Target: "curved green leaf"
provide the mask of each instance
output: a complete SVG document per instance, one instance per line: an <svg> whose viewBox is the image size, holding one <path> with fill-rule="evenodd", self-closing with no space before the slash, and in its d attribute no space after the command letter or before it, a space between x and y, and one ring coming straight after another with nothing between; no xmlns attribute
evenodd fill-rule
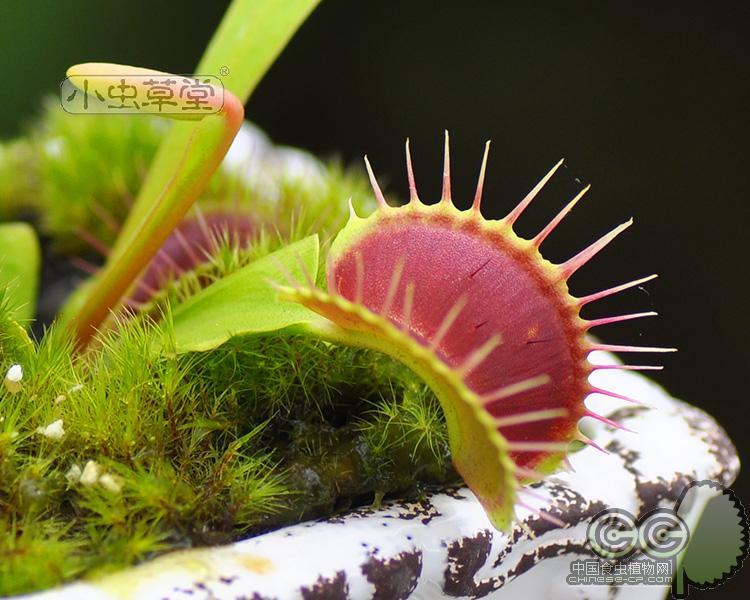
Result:
<svg viewBox="0 0 750 600"><path fill-rule="evenodd" d="M174 349L178 353L209 350L217 347L236 335L272 332L296 325L322 320L319 316L300 304L280 301L272 282L280 282L285 275L300 281L317 270L319 251L318 236L314 235L279 250L252 263L208 287L179 306L172 313L171 321Z"/></svg>

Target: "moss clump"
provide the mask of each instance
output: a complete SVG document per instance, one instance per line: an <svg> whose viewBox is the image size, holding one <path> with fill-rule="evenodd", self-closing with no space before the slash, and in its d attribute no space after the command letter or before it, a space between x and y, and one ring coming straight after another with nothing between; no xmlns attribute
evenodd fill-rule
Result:
<svg viewBox="0 0 750 600"><path fill-rule="evenodd" d="M168 123L159 119L137 116L101 115L93 116L68 114L51 98L45 103L40 117L30 128L26 137L5 144L5 151L0 154L0 204L9 216L21 210L38 214L43 230L53 236L59 249L78 252L89 249L91 242L111 246L132 202L140 187Z"/></svg>
<svg viewBox="0 0 750 600"><path fill-rule="evenodd" d="M435 398L404 368L383 356L303 338L274 336L235 339L214 351L176 357L165 354L146 359L157 328L145 318L132 319L104 337L100 351L75 358L67 336L53 329L34 347L16 339L18 331L10 329L1 336L3 369L16 362L25 368L21 392L0 391L0 596L51 586L81 575L117 569L171 549L224 542L310 517L328 515L356 504L370 503L388 493L418 493L422 486L452 480L445 429ZM45 436L45 427L61 419L65 434L60 438ZM13 323L3 306L0 321Z"/></svg>

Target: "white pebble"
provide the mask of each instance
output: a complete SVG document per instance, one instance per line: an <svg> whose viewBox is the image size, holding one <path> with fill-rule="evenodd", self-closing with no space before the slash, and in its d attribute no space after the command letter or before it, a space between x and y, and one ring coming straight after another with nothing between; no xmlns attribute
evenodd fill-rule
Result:
<svg viewBox="0 0 750 600"><path fill-rule="evenodd" d="M99 484L106 489L111 492L115 493L119 493L122 489L122 485L118 477L108 473L102 474L99 479Z"/></svg>
<svg viewBox="0 0 750 600"><path fill-rule="evenodd" d="M18 364L13 364L8 370L5 377L4 382L6 388L11 394L15 394L21 390L21 382L23 378L23 370L22 366Z"/></svg>
<svg viewBox="0 0 750 600"><path fill-rule="evenodd" d="M101 474L101 466L96 462L90 459L85 465L79 480L80 483L85 486L91 486L98 482Z"/></svg>
<svg viewBox="0 0 750 600"><path fill-rule="evenodd" d="M59 440L63 438L65 434L65 432L62 419L58 419L49 425L43 428L39 428L37 431L42 435L50 439Z"/></svg>
<svg viewBox="0 0 750 600"><path fill-rule="evenodd" d="M23 367L19 364L13 364L8 370L5 378L13 382L20 382L23 378Z"/></svg>
<svg viewBox="0 0 750 600"><path fill-rule="evenodd" d="M71 485L79 482L81 478L82 474L82 469L78 464L74 463L67 472L65 476L66 479Z"/></svg>

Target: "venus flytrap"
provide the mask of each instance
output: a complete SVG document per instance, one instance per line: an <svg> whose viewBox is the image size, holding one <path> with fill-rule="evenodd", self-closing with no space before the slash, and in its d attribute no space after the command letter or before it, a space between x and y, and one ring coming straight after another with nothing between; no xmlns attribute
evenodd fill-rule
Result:
<svg viewBox="0 0 750 600"><path fill-rule="evenodd" d="M170 322L176 352L210 350L237 335L259 335L276 331L305 335L385 353L403 363L430 386L440 403L448 430L453 465L479 499L495 527L505 530L511 525L515 505L527 506L517 496L525 483L539 480L558 467L578 443L598 446L579 427L579 421L588 417L618 428L619 424L585 407L584 398L594 392L622 399L620 393L591 386L587 377L598 368L586 359L595 350L670 352L673 348L614 348L592 342L586 334L591 328L655 314L637 313L586 321L578 315L584 305L642 282L637 281L577 299L568 292L566 280L631 224L619 226L567 261L556 265L544 259L538 248L589 188L584 189L536 236L528 241L516 235L512 226L561 164L557 164L503 220L485 220L480 211L488 146L485 153L472 206L460 211L452 201L448 137L446 132L442 198L438 204L427 206L417 196L408 143L406 148L410 201L405 207L389 207L366 160L379 209L365 218L353 212L327 254L325 285L318 284L318 239L314 236L293 244L228 276L176 308ZM278 302L270 287L280 292Z"/></svg>

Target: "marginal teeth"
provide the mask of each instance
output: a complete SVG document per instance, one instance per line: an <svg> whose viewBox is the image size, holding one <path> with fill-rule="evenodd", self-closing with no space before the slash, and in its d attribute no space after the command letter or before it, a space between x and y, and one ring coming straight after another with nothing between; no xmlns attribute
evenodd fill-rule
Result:
<svg viewBox="0 0 750 600"><path fill-rule="evenodd" d="M577 203L589 190L591 186L588 185L580 191L552 220L533 238L532 243L538 248L544 241L555 229L564 218L574 207Z"/></svg>
<svg viewBox="0 0 750 600"><path fill-rule="evenodd" d="M451 190L450 163L449 132L446 129L445 134L444 159L443 174L443 185L442 189L441 202L452 203Z"/></svg>
<svg viewBox="0 0 750 600"><path fill-rule="evenodd" d="M633 220L631 219L626 222L618 226L600 238L595 242L579 253L567 261L559 265L562 278L567 279L583 266L611 242L621 233L633 224Z"/></svg>
<svg viewBox="0 0 750 600"><path fill-rule="evenodd" d="M354 220L358 220L362 218L357 214L351 196L348 200L349 211L349 215L350 219Z"/></svg>
<svg viewBox="0 0 750 600"><path fill-rule="evenodd" d="M563 163L565 159L561 159L536 185L527 195L503 220L507 225L511 226L514 224L524 211Z"/></svg>
<svg viewBox="0 0 750 600"><path fill-rule="evenodd" d="M502 338L498 333L492 336L478 348L474 350L457 370L463 378L479 366L502 342Z"/></svg>
<svg viewBox="0 0 750 600"><path fill-rule="evenodd" d="M629 282L591 294L587 296L577 299L578 304L582 306L595 301L609 296L642 284L652 280L658 277L657 273L652 275Z"/></svg>
<svg viewBox="0 0 750 600"><path fill-rule="evenodd" d="M615 429L626 431L631 433L635 433L634 431L624 426L618 422L599 414L587 409L585 416L591 417Z"/></svg>
<svg viewBox="0 0 750 600"><path fill-rule="evenodd" d="M472 211L481 212L481 204L486 168L490 146L490 141L486 141L485 148L477 185L475 195L472 206Z"/></svg>
<svg viewBox="0 0 750 600"><path fill-rule="evenodd" d="M388 208L387 203L380 187L377 181L368 158L365 154L364 160L369 179L375 196L378 203L381 208Z"/></svg>
<svg viewBox="0 0 750 600"><path fill-rule="evenodd" d="M579 432L576 438L579 441L586 444L603 453L608 455L610 452L595 442L590 438L586 436Z"/></svg>
<svg viewBox="0 0 750 600"><path fill-rule="evenodd" d="M403 329L408 330L411 326L411 315L413 306L415 291L415 286L414 282L408 282L405 287L403 310Z"/></svg>
<svg viewBox="0 0 750 600"><path fill-rule="evenodd" d="M619 370L642 371L656 371L665 369L660 365L628 365L615 364L611 365L592 365L595 370Z"/></svg>
<svg viewBox="0 0 750 600"><path fill-rule="evenodd" d="M613 398L618 399L636 404L643 404L638 400L634 399L627 396L592 386L591 389L591 393L596 393L608 396Z"/></svg>
<svg viewBox="0 0 750 600"><path fill-rule="evenodd" d="M536 508L526 503L517 500L516 504L540 517L540 518L549 522L559 527L565 527L565 523L559 519L553 516L547 512Z"/></svg>
<svg viewBox="0 0 750 600"><path fill-rule="evenodd" d="M419 202L419 199L416 187L410 150L410 140L407 138L405 146L406 158L407 173L409 185L410 203L415 203Z"/></svg>
<svg viewBox="0 0 750 600"><path fill-rule="evenodd" d="M656 316L659 314L653 311L636 313L602 318L587 321L587 328L591 328L603 325L611 324L635 319Z"/></svg>
<svg viewBox="0 0 750 600"><path fill-rule="evenodd" d="M573 440L607 452L575 428L580 417L590 416L612 427L624 428L612 420L587 410L583 399L592 392L636 403L634 399L590 386L587 378L595 369L651 370L660 367L591 364L580 356L596 350L631 352L668 352L674 349L594 344L585 339L586 329L657 314L648 312L612 316L584 321L579 312L583 305L649 281L654 275L579 298L572 298L562 284L632 224L632 220L618 226L549 273L547 262L543 269L539 247L591 188L585 185L532 240L521 240L511 229L563 163L561 159L499 223L482 219L481 208L490 144L486 142L470 212L457 210L453 204L451 185L450 138L446 130L440 206L428 208L419 201L409 140L404 143L410 207L402 212L388 206L367 157L364 162L378 204L377 217L352 227L340 246L334 242L326 271L329 297L323 291L312 308L358 334L384 336L370 347L382 349L434 378L440 402L459 402L467 411L446 407L446 419L477 418L473 428L450 427L457 470L473 477L480 465L499 459L492 473L482 473L501 488L500 470L514 468L512 484L546 477L532 469L547 459L560 460L571 470L566 455ZM526 286L524 276L537 265L544 289L558 290L562 297L536 298L540 285ZM548 333L547 324L538 314L549 306L554 324L573 325L571 334ZM503 522L507 507L489 510L491 518ZM427 256L433 248L440 249L447 263ZM499 500L512 500L513 488ZM558 307L557 299L565 300L565 311ZM476 436L487 433L487 439L477 443ZM550 385L538 392L527 392L543 385ZM516 275L515 267L523 267L523 275ZM502 334L509 344L500 348ZM550 371L531 378L529 373ZM414 298L419 283L420 298Z"/></svg>
<svg viewBox="0 0 750 600"><path fill-rule="evenodd" d="M601 350L599 351L616 352L633 352L656 353L666 353L677 352L677 348L661 347L631 346L625 345L616 345L595 343L590 346L592 351Z"/></svg>

